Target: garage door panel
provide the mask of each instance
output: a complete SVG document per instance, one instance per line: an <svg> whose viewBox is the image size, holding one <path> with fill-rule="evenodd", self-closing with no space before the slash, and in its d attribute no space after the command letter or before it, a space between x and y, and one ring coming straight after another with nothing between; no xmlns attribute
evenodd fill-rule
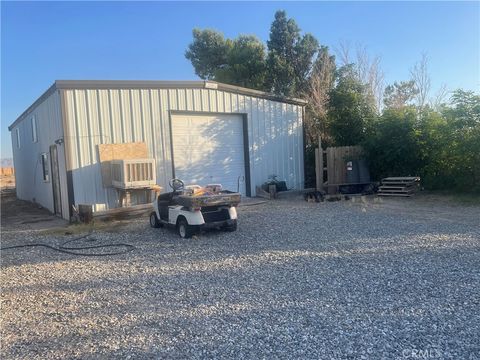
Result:
<svg viewBox="0 0 480 360"><path fill-rule="evenodd" d="M172 117L173 152L174 156L175 176L185 181L186 184L195 184L204 185L208 183L221 183L225 189L237 191L238 181L239 176L245 177L244 147L243 138L243 119L241 115L176 115ZM240 191L245 195L245 185L243 181L240 186Z"/></svg>

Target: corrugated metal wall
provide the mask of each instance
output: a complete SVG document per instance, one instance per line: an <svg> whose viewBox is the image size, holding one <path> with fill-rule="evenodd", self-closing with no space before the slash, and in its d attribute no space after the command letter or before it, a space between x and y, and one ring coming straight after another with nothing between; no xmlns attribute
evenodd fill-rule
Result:
<svg viewBox="0 0 480 360"><path fill-rule="evenodd" d="M50 145L54 145L55 140L63 138L63 127L61 113L60 96L58 91L55 91L36 107L17 124L11 130L14 165L15 169L17 198L29 201L34 201L53 212L54 210L52 180L52 172L50 166L50 158L49 149ZM59 144L57 147L59 164L62 209L63 217L69 220L68 207L67 182L66 180L64 146ZM48 182L43 181L43 172L41 158L41 153L48 153L48 158L50 178ZM32 131L31 118L35 116L37 124L37 135L38 141L34 142L32 138ZM17 147L16 128L20 133L20 148Z"/></svg>
<svg viewBox="0 0 480 360"><path fill-rule="evenodd" d="M170 111L181 111L225 113L246 113L248 118L248 130L252 195L255 195L255 187L266 181L269 175L274 174L287 181L288 187L298 189L303 188L304 177L303 162L303 145L302 106L295 105L211 89L114 89L110 90L100 89L84 90L64 90L68 134L72 157L73 181L75 203L96 204L95 210L99 211L117 206L118 198L115 189L103 188L97 146L102 143L121 143L139 141L146 142L150 153L157 161L157 183L168 190L168 182L172 175L169 119Z"/></svg>

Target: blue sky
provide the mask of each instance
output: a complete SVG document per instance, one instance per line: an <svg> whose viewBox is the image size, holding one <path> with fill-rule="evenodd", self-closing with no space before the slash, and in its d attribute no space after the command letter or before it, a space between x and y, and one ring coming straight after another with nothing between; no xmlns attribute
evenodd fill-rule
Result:
<svg viewBox="0 0 480 360"><path fill-rule="evenodd" d="M254 34L266 42L275 10L283 9L296 20L303 31L312 33L324 45L335 47L342 41L367 46L369 54L380 56L387 83L408 78L409 70L425 51L429 57L433 92L444 82L449 89L462 88L480 92L480 2L293 2L104 2L1 2L1 157L11 157L10 135L7 128L55 79L142 79L183 80L196 79L192 66L184 57L184 52L191 39L191 30L195 27L220 29L228 38L242 34Z"/></svg>

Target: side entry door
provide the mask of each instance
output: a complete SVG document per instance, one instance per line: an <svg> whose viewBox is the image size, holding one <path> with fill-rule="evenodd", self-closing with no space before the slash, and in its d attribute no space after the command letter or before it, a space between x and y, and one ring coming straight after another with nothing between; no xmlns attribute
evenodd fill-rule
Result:
<svg viewBox="0 0 480 360"><path fill-rule="evenodd" d="M54 203L54 214L62 216L61 199L60 182L59 169L58 160L57 145L51 145L50 148L51 170L52 174L52 180Z"/></svg>

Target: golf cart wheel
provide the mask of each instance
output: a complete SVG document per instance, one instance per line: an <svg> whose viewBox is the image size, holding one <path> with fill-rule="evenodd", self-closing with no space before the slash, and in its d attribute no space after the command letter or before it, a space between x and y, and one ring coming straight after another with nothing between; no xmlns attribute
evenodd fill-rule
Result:
<svg viewBox="0 0 480 360"><path fill-rule="evenodd" d="M187 224L189 223L183 218L182 218L178 220L177 226L177 230L181 238L191 238L195 233L195 227Z"/></svg>
<svg viewBox="0 0 480 360"><path fill-rule="evenodd" d="M229 232L233 232L237 230L237 220L234 220L232 225L225 226L224 229L224 230Z"/></svg>
<svg viewBox="0 0 480 360"><path fill-rule="evenodd" d="M152 228L160 228L162 225L157 217L155 212L152 212L150 215L150 224Z"/></svg>

